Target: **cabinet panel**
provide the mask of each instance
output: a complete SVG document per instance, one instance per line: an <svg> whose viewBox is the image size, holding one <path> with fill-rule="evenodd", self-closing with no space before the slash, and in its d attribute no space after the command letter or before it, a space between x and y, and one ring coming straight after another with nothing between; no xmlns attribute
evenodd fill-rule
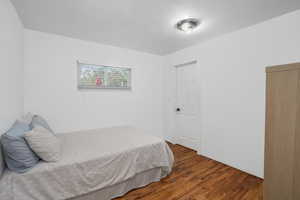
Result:
<svg viewBox="0 0 300 200"><path fill-rule="evenodd" d="M266 126L265 169L265 181L264 186L265 200L293 200L293 184L294 180L293 175L294 162L295 140L296 117L297 111L297 101L298 79L298 70L292 70L290 71L283 71L267 73L267 100Z"/></svg>
<svg viewBox="0 0 300 200"><path fill-rule="evenodd" d="M294 200L299 200L300 198L300 69L298 72L298 78L299 76L298 83L298 92L297 103L298 101L297 110L297 120L296 124L295 141L295 145L294 164L294 189L293 187L294 195Z"/></svg>

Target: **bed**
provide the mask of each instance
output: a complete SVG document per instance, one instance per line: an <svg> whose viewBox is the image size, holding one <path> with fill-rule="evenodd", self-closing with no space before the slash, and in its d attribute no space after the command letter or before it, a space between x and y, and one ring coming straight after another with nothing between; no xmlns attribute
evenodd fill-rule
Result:
<svg viewBox="0 0 300 200"><path fill-rule="evenodd" d="M42 200L58 200L62 199L83 200L109 200L123 195L134 188L138 188L157 181L166 176L171 172L174 159L171 151L165 141L157 137L148 135L137 129L130 127L116 127L110 128L75 132L62 134L57 134L62 142L62 157L60 161L55 163L49 163L41 162L35 167L29 171L23 174L19 174L6 170L0 181L0 200L31 200L35 199Z"/></svg>

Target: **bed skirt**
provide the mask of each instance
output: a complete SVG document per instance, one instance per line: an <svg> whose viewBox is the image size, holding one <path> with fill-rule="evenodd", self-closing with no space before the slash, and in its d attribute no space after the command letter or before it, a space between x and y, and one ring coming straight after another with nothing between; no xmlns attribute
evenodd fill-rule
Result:
<svg viewBox="0 0 300 200"><path fill-rule="evenodd" d="M110 200L114 198L119 197L124 195L131 190L138 188L143 187L151 183L160 181L162 174L161 168L156 168L143 172L136 175L132 178L126 181L117 184L110 187L108 187L83 195L73 198L69 199L72 200Z"/></svg>

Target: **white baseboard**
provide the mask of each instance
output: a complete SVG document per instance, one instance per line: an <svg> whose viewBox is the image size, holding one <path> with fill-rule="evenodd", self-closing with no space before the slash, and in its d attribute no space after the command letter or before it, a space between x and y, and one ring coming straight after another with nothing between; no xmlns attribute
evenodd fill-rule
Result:
<svg viewBox="0 0 300 200"><path fill-rule="evenodd" d="M238 166L226 161L218 159L218 158L211 155L206 154L202 152L201 154L198 150L197 154L201 156L203 156L216 161L222 163L231 167L242 171L246 173L250 174L259 178L264 179L264 175L261 175L249 170L245 169L240 166Z"/></svg>
<svg viewBox="0 0 300 200"><path fill-rule="evenodd" d="M200 140L195 138L187 137L183 136L179 136L172 140L176 141L176 143L194 150L198 152L196 153L199 153L200 145Z"/></svg>

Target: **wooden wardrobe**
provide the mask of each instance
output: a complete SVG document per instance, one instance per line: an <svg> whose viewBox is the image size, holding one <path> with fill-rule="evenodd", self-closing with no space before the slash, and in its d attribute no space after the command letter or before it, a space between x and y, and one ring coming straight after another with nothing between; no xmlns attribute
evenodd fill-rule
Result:
<svg viewBox="0 0 300 200"><path fill-rule="evenodd" d="M265 148L265 170L264 193L264 200L300 200L300 63L292 64L269 67L266 68L267 79L266 96L266 125Z"/></svg>

